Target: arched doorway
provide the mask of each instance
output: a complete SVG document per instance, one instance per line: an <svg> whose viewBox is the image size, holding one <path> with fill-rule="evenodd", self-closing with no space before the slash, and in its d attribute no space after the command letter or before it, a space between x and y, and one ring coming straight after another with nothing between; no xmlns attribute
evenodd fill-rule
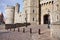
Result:
<svg viewBox="0 0 60 40"><path fill-rule="evenodd" d="M44 18L44 24L48 24L48 19L49 15L47 14L45 14L43 18Z"/></svg>

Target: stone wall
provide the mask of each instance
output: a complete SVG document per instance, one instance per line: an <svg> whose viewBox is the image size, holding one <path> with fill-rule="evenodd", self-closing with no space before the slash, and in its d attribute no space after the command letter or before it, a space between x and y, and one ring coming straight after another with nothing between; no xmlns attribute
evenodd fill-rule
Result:
<svg viewBox="0 0 60 40"><path fill-rule="evenodd" d="M14 22L14 17L15 7L13 6L7 6L5 11L6 15L6 19L5 23L8 24L13 24Z"/></svg>
<svg viewBox="0 0 60 40"><path fill-rule="evenodd" d="M39 22L39 18L38 20L39 16L39 1L37 0L24 0L24 12L27 13L27 21L30 23L34 24L38 24Z"/></svg>
<svg viewBox="0 0 60 40"><path fill-rule="evenodd" d="M41 6L41 24L44 24L44 18L43 17L44 15L49 13L50 17L50 22L52 23L58 21L59 21L60 17L59 19L59 14L58 10L59 12L58 8L59 10L58 6L59 8L59 3L58 2L60 1L56 0L44 0L40 2ZM50 12L48 12L49 9Z"/></svg>
<svg viewBox="0 0 60 40"><path fill-rule="evenodd" d="M54 24L56 23L52 24L51 29L51 35L52 37L57 39L60 40L60 24L59 23L57 24L58 23Z"/></svg>

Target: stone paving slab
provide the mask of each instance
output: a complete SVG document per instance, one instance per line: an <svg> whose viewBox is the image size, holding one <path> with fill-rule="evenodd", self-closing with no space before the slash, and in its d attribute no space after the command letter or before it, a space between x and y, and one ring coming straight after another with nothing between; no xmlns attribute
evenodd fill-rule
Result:
<svg viewBox="0 0 60 40"><path fill-rule="evenodd" d="M12 31L9 31L9 30L6 32L0 32L0 40L55 40L57 39L52 39L50 36L50 31L45 24L44 26L42 25L32 25L30 26L26 27L28 28L24 27L22 27L18 28L20 29L20 31L19 33L17 27L15 32L14 30L13 32L13 28ZM41 34L39 36L38 32L38 29L41 29ZM30 28L32 28L33 32L34 33L30 34ZM25 28L25 31L27 32L23 33L23 28Z"/></svg>

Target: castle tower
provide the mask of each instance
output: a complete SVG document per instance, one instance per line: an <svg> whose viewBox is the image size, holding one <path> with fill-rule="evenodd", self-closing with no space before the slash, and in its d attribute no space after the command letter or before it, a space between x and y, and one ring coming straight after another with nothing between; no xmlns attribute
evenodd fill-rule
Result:
<svg viewBox="0 0 60 40"><path fill-rule="evenodd" d="M24 10L27 15L27 21L32 24L39 24L39 1L41 0L24 0Z"/></svg>
<svg viewBox="0 0 60 40"><path fill-rule="evenodd" d="M14 24L14 17L15 7L13 6L7 6L5 11L6 15L6 19L5 23L8 24Z"/></svg>
<svg viewBox="0 0 60 40"><path fill-rule="evenodd" d="M60 21L60 7L58 6L60 6L59 2L60 4L60 0L41 0L40 5L41 3L41 24L48 24L48 21L50 20L51 25L53 22ZM49 20L47 19L49 18ZM48 16L49 14L49 17Z"/></svg>
<svg viewBox="0 0 60 40"><path fill-rule="evenodd" d="M16 3L15 9L15 13L19 13L20 4Z"/></svg>
<svg viewBox="0 0 60 40"><path fill-rule="evenodd" d="M18 20L17 20L19 12L20 5L17 3L16 2L15 10L15 14L14 23L17 23Z"/></svg>

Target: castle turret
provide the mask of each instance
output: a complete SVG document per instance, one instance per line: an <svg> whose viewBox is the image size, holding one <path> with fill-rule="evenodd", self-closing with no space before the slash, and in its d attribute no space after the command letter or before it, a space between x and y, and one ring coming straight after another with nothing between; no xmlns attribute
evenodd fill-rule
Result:
<svg viewBox="0 0 60 40"><path fill-rule="evenodd" d="M15 9L15 14L14 23L17 23L18 19L17 20L18 17L20 6L17 2L16 4Z"/></svg>
<svg viewBox="0 0 60 40"><path fill-rule="evenodd" d="M15 13L19 13L20 4L16 3L15 9Z"/></svg>
<svg viewBox="0 0 60 40"><path fill-rule="evenodd" d="M6 19L5 23L8 24L13 24L14 23L14 19L15 7L13 6L7 6L5 11L6 15Z"/></svg>

